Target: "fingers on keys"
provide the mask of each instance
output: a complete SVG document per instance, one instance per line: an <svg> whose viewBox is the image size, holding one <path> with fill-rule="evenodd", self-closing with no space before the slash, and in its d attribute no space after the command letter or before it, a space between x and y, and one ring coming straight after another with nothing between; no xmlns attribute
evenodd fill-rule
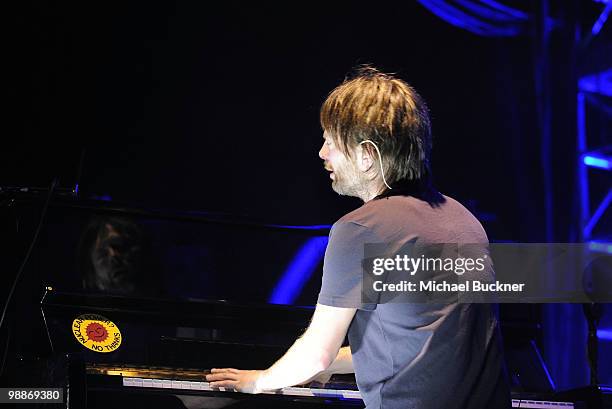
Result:
<svg viewBox="0 0 612 409"><path fill-rule="evenodd" d="M223 385L216 385L221 381L233 381L234 383L239 380L238 378L239 370L232 368L211 368L211 373L206 375L206 380L212 383L211 386L215 386L226 387Z"/></svg>

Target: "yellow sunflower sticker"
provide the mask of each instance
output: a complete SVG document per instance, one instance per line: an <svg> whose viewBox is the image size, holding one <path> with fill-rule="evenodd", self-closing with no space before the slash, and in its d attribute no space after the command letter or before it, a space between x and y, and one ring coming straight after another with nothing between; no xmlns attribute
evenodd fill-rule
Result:
<svg viewBox="0 0 612 409"><path fill-rule="evenodd" d="M79 343L85 347L95 352L106 353L114 351L121 345L122 337L120 330L112 321L103 316L95 314L83 314L74 319L72 327L72 332Z"/></svg>

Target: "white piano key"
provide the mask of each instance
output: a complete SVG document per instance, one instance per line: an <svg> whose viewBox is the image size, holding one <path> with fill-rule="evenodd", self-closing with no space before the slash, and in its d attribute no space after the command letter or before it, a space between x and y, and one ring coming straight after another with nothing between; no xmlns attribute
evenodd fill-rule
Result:
<svg viewBox="0 0 612 409"><path fill-rule="evenodd" d="M360 400L363 398L362 397L359 391L349 390L343 390L342 393L343 398L348 399L356 399Z"/></svg>
<svg viewBox="0 0 612 409"><path fill-rule="evenodd" d="M198 381L190 381L192 390L203 390L203 388L204 382Z"/></svg>
<svg viewBox="0 0 612 409"><path fill-rule="evenodd" d="M209 391L213 390L209 382L203 381L204 382L200 382L200 386L201 390L205 391Z"/></svg>
<svg viewBox="0 0 612 409"><path fill-rule="evenodd" d="M141 378L132 378L132 386L137 387L142 387L142 383L143 379Z"/></svg>
<svg viewBox="0 0 612 409"><path fill-rule="evenodd" d="M288 388L283 388L280 390L280 394L284 395L299 396L314 396L311 391L307 388L287 387ZM271 392L274 393L276 392Z"/></svg>

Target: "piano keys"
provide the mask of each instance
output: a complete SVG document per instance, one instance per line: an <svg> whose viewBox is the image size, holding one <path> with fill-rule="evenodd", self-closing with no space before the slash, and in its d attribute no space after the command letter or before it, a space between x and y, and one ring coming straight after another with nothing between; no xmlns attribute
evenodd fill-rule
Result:
<svg viewBox="0 0 612 409"><path fill-rule="evenodd" d="M209 370L203 370L168 368L152 368L93 364L86 366L86 372L95 384L120 384L126 388L144 388L164 390L170 393L180 394L188 391L222 393L238 393L228 388L214 388L204 379ZM281 396L323 398L327 399L352 400L357 404L361 404L361 396L354 381L349 379L342 380L340 376L335 376L331 381L323 385L315 384L283 388L279 390L262 392L264 394Z"/></svg>
<svg viewBox="0 0 612 409"><path fill-rule="evenodd" d="M107 384L111 381L107 377L115 377L114 382L119 383L126 389L141 390L145 389L161 391L178 395L186 393L208 393L212 396L231 396L235 394L244 395L227 388L212 388L204 376L210 371L169 368L153 368L103 365L89 365L86 374L100 377L98 383L102 382L102 378ZM355 383L350 381L341 381L335 379L323 385L314 384L283 388L275 391L267 391L262 394L290 397L302 397L331 399L353 402L356 406L362 403L360 394ZM522 399L515 393L512 402L512 408L555 409L574 409L574 404L570 402L551 401L531 399Z"/></svg>

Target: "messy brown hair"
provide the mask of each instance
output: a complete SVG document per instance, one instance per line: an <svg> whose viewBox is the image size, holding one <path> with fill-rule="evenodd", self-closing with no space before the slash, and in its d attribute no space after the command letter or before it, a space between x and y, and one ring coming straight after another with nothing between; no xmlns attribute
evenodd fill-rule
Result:
<svg viewBox="0 0 612 409"><path fill-rule="evenodd" d="M343 83L332 91L322 106L320 114L321 127L329 133L343 153L349 156L352 149L365 140L373 141L380 149L385 176L389 184L393 185L408 181L429 184L431 175L430 165L431 139L431 130L428 110L423 100L415 90L405 82L389 74L385 74L370 66L359 66ZM369 150L378 161L378 156L370 144L364 144L363 148Z"/></svg>

